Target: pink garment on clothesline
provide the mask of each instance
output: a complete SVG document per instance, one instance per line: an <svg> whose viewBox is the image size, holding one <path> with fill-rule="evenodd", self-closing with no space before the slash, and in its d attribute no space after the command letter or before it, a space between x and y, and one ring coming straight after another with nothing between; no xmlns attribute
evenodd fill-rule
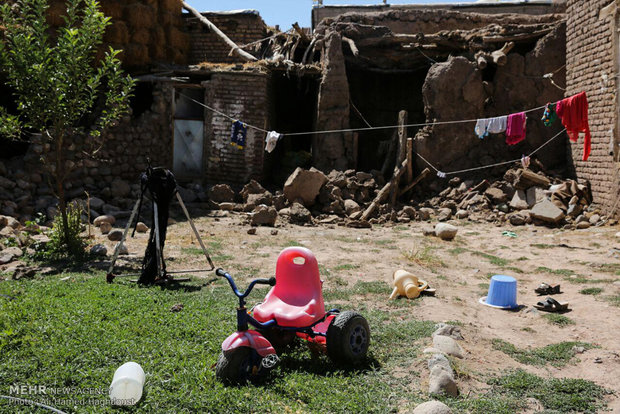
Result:
<svg viewBox="0 0 620 414"><path fill-rule="evenodd" d="M520 112L508 116L506 132L506 143L509 145L514 145L524 140L526 136L526 117L525 112Z"/></svg>

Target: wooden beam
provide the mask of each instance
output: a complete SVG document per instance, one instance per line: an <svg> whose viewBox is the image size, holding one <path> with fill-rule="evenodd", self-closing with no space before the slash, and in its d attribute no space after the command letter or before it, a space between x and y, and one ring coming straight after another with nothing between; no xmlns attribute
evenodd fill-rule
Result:
<svg viewBox="0 0 620 414"><path fill-rule="evenodd" d="M396 169L392 178L379 192L371 204L367 208L361 216L361 220L368 220L369 218L383 201L386 200L390 192L393 187L398 185L398 181L406 169L406 162L404 162L399 166L401 167Z"/></svg>
<svg viewBox="0 0 620 414"><path fill-rule="evenodd" d="M308 42L310 41L307 35L306 34L299 25L298 22L296 22L292 24L292 26L294 29L299 35L304 42Z"/></svg>
<svg viewBox="0 0 620 414"><path fill-rule="evenodd" d="M406 153L407 145L406 129L405 125L407 124L408 116L408 112L404 110L400 110L398 117L398 154L396 162L397 166L407 159L406 158L407 152Z"/></svg>
<svg viewBox="0 0 620 414"><path fill-rule="evenodd" d="M507 55L509 52L515 46L514 42L508 42L504 44L504 46L499 50L497 50L491 53L491 57L492 57L494 63L499 66L504 66L507 62Z"/></svg>
<svg viewBox="0 0 620 414"><path fill-rule="evenodd" d="M407 183L411 183L413 179L413 139L411 138L407 138L407 145L406 143L407 151L407 158L406 156L407 164L407 177L406 181Z"/></svg>
<svg viewBox="0 0 620 414"><path fill-rule="evenodd" d="M196 17L199 21L205 25L219 37L228 45L232 48L232 51L242 58L247 61L257 61L257 58L248 53L243 50L235 43L224 33L216 26L199 12L188 4L185 1L181 0L182 7L188 11Z"/></svg>
<svg viewBox="0 0 620 414"><path fill-rule="evenodd" d="M399 195L403 195L409 191L423 179L430 173L430 169L427 167L420 173L416 179L401 190Z"/></svg>
<svg viewBox="0 0 620 414"><path fill-rule="evenodd" d="M555 27L551 27L545 29L533 32L512 35L500 36L483 36L482 41L485 43L498 43L514 41L522 41L541 37L551 32Z"/></svg>

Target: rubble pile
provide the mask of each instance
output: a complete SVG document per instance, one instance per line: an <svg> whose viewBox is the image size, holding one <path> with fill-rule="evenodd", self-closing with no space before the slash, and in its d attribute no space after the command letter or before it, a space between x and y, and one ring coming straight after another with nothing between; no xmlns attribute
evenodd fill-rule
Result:
<svg viewBox="0 0 620 414"><path fill-rule="evenodd" d="M4 277L9 277L15 280L26 277L33 277L36 271L35 268L28 266L19 259L26 254L30 255L34 254L34 249L46 244L50 241L49 237L45 234L50 228L38 225L32 222L27 222L25 226L13 217L0 215L0 280Z"/></svg>
<svg viewBox="0 0 620 414"><path fill-rule="evenodd" d="M408 204L397 203L394 207L388 202L381 204L366 220L362 219L364 212L371 204L386 181L378 170L369 173L352 170L341 171L333 170L327 175L316 169L305 170L298 168L287 180L282 191L270 192L255 181L248 183L239 194L240 204L230 201L210 204L219 209L248 213L250 225L274 226L277 220L303 225L324 224L337 224L352 227L368 227L373 224L382 224L390 222L406 223L413 220L445 222L454 219L519 226L529 224L581 229L603 224L607 218L591 205L592 199L589 185L547 176L541 172L536 173L528 169L509 169L501 179L490 181L486 179L476 182L455 177L445 182L445 188L433 197L420 202L413 200ZM217 193L226 193L229 200L234 199L232 189L219 185Z"/></svg>

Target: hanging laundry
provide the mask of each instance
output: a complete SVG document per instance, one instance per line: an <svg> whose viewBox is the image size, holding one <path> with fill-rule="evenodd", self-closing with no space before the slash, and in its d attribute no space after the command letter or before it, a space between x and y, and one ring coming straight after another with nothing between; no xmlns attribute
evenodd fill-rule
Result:
<svg viewBox="0 0 620 414"><path fill-rule="evenodd" d="M270 131L267 136L265 150L269 153L271 153L275 148L278 141L281 137L281 134L278 133L274 131Z"/></svg>
<svg viewBox="0 0 620 414"><path fill-rule="evenodd" d="M506 143L509 145L514 145L524 140L526 136L526 123L527 119L524 111L519 113L509 115L507 120L506 137Z"/></svg>
<svg viewBox="0 0 620 414"><path fill-rule="evenodd" d="M437 177L442 178L446 178L446 173L445 173L441 171L437 171Z"/></svg>
<svg viewBox="0 0 620 414"><path fill-rule="evenodd" d="M239 149L244 149L246 144L247 125L237 120L232 123L231 138L231 145L232 145Z"/></svg>
<svg viewBox="0 0 620 414"><path fill-rule="evenodd" d="M577 142L580 131L585 133L584 142L584 147L582 159L583 161L587 160L591 151L591 135L588 120L588 103L585 91L578 94L562 100L557 104L556 109L557 114L561 119L563 125L566 129L569 137L572 142Z"/></svg>
<svg viewBox="0 0 620 414"><path fill-rule="evenodd" d="M542 119L544 125L548 127L552 125L557 119L556 107L556 103L547 103L545 107L545 108Z"/></svg>
<svg viewBox="0 0 620 414"><path fill-rule="evenodd" d="M521 162L523 168L526 169L529 167L530 163L530 157L528 156L522 155Z"/></svg>
<svg viewBox="0 0 620 414"><path fill-rule="evenodd" d="M481 139L485 138L489 133L496 134L504 132L506 130L507 120L507 115L498 117L479 119L476 124L475 128L475 132L478 136Z"/></svg>

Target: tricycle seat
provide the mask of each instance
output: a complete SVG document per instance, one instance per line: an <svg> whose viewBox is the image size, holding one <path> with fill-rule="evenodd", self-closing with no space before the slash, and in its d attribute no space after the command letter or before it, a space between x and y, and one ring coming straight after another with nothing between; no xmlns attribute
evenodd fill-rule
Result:
<svg viewBox="0 0 620 414"><path fill-rule="evenodd" d="M322 289L317 260L310 250L302 247L290 247L283 250L279 255L276 266L276 284L268 293L262 303L254 307L253 315L256 320L262 323L275 319L278 325L286 327L305 327L313 324L325 316L325 308L322 295Z"/></svg>

